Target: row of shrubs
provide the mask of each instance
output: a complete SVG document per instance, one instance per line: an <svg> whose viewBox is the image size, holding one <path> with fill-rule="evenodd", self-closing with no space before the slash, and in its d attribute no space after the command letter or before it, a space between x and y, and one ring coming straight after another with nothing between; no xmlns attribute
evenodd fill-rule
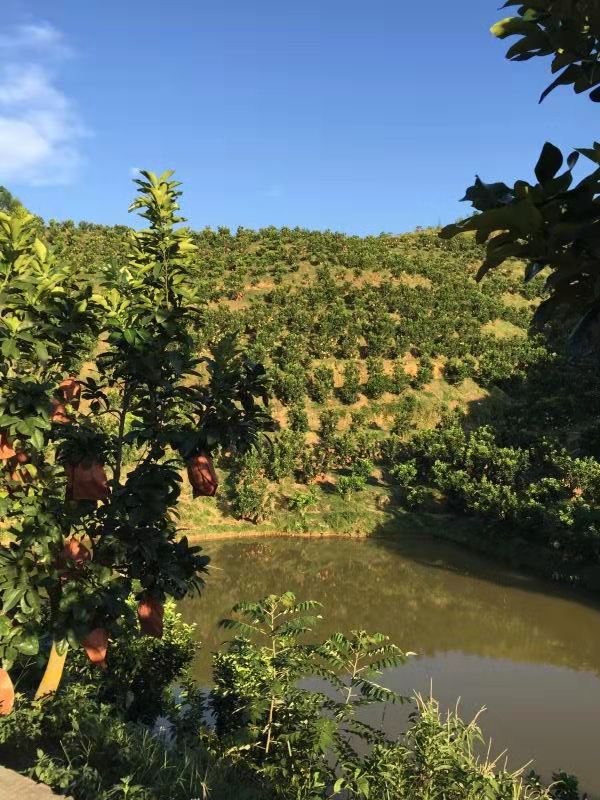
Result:
<svg viewBox="0 0 600 800"><path fill-rule="evenodd" d="M338 428L340 414L334 410L322 411L317 442L307 442L303 426L293 417L291 428L246 454L228 462L227 488L231 509L237 517L257 522L266 519L273 512L273 486L288 479L307 485L324 475L335 481L336 490L346 497L364 489L378 464L397 491L398 501L408 509L425 508L478 517L501 537L518 535L534 543L549 547L569 563L600 563L600 463L590 455L573 456L559 441L549 437L533 437L529 443L516 444L489 424L468 430L461 414L451 415L436 428L412 432L412 419L417 401L414 394L406 394L397 406L390 435L355 421L343 431ZM311 505L316 504L317 496L313 491Z"/></svg>
<svg viewBox="0 0 600 800"><path fill-rule="evenodd" d="M508 446L491 426L483 426L467 432L456 417L433 430L421 431L406 442L397 442L390 455L392 463L391 474L403 492L405 502L410 508L422 502L429 489L436 489L442 496L446 507L456 513L476 516L491 523L499 530L522 535L529 541L544 545L560 552L566 561L597 564L600 560L600 463L593 457L575 457L554 441L542 437L529 447Z"/></svg>

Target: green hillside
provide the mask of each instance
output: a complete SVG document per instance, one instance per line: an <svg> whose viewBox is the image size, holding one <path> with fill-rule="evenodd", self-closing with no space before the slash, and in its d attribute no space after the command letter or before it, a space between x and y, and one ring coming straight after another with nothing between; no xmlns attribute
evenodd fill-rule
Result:
<svg viewBox="0 0 600 800"><path fill-rule="evenodd" d="M421 526L448 531L459 514L461 530L472 523L474 529L523 535L557 551L559 561L597 560L595 517L598 477L592 457L600 444L594 411L600 390L597 371L570 364L563 355L560 335L550 330L541 335L527 335L533 311L543 292L544 276L524 284L522 266L514 261L479 284L473 278L484 253L471 236L443 242L435 230L363 238L297 229L238 230L235 234L224 228L195 232L197 300L205 308L203 329L195 331L199 353L226 360L231 349L238 348L267 368L271 383L273 428L258 450L246 455L222 454L218 461L224 483L218 501L183 499L182 524L192 535L223 535L251 531L365 534ZM51 222L44 233L62 259L85 274L123 267L127 228Z"/></svg>

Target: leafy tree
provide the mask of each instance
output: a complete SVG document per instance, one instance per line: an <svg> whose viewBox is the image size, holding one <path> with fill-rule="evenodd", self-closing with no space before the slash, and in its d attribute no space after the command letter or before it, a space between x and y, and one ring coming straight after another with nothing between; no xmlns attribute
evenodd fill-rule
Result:
<svg viewBox="0 0 600 800"><path fill-rule="evenodd" d="M475 369L474 359L466 357L464 359L456 358L452 358L447 361L444 367L444 376L447 382L452 385L459 384L466 379L472 376Z"/></svg>
<svg viewBox="0 0 600 800"><path fill-rule="evenodd" d="M324 403L332 396L334 388L334 379L333 370L329 367L325 365L319 365L314 370L310 378L309 385L309 394L314 401L320 404Z"/></svg>
<svg viewBox="0 0 600 800"><path fill-rule="evenodd" d="M308 417L304 405L298 404L294 404L288 408L288 420L291 430L301 433L306 433L309 429Z"/></svg>
<svg viewBox="0 0 600 800"><path fill-rule="evenodd" d="M545 284L550 296L538 306L535 317L538 326L557 315L577 316L578 322L572 333L572 345L577 351L585 353L597 348L600 310L598 245L600 213L597 198L600 192L600 144L596 143L590 148L579 148L565 158L557 147L547 141L534 169L536 181L517 180L512 187L502 182L485 183L478 177L465 196L478 213L463 221L445 228L441 235L448 238L467 231L475 231L477 242L486 244L487 254L478 274L480 278L512 257L526 261L525 278L531 281L544 267L551 270ZM600 75L597 69L597 54L600 41L600 14L596 0L558 0L547 2L509 0L506 6L517 6L517 14L495 24L491 30L499 39L517 35L518 39L508 50L507 57L516 62L536 57L553 56L552 73L560 73L542 94L542 100L558 86L571 86L577 94L589 91L591 100L600 101ZM573 170L581 154L597 166L574 185Z"/></svg>
<svg viewBox="0 0 600 800"><path fill-rule="evenodd" d="M362 475L349 474L351 475L341 475L338 479L336 485L336 489L341 496L347 499L356 493L365 489L367 481Z"/></svg>
<svg viewBox="0 0 600 800"><path fill-rule="evenodd" d="M413 417L416 406L416 398L412 393L401 399L395 410L391 432L398 436L403 436L410 431Z"/></svg>
<svg viewBox="0 0 600 800"><path fill-rule="evenodd" d="M394 364L393 372L390 381L390 390L395 394L402 394L402 392L410 386L410 378L405 369L403 362L399 361Z"/></svg>
<svg viewBox="0 0 600 800"><path fill-rule="evenodd" d="M354 630L350 635L334 634L319 645L308 645L303 640L320 618L316 601L298 602L292 592L279 596L271 595L257 602L243 602L234 606L235 618L222 620L221 626L236 633L226 651L214 657L214 687L211 692L210 701L219 734L252 763L257 773L268 778L277 798L328 796L336 781L336 763L350 776L361 759L352 745L357 739L372 744L385 742L382 733L358 719L358 709L375 701L399 701L403 699L377 682L382 670L403 663L407 657L383 635ZM306 681L317 676L328 681L330 691L316 691L304 687Z"/></svg>
<svg viewBox="0 0 600 800"><path fill-rule="evenodd" d="M0 652L5 670L24 657L50 657L36 696L56 691L68 649L83 647L93 663L104 664L110 636L126 628L134 615L127 598L136 592L140 630L154 636L162 635L163 601L201 588L208 558L178 535L175 508L180 491L182 456L196 494L214 494L217 483L209 453L217 447L242 448L255 439L267 416L259 400L267 392L263 371L226 346L204 361L197 359L190 328L201 324L202 311L194 301L190 262L195 248L178 212L179 186L168 171L160 177L145 171L137 181L140 193L132 205L150 225L129 235L126 266L119 269L110 264L101 279L102 293L60 264L35 235L33 217L0 214L0 256L2 313L0 317L0 430L2 435L0 512L7 525L0 549L0 592L4 609L0 624ZM99 335L105 344L95 359L93 377L76 376L81 360L82 338ZM138 462L126 466L124 456L128 446L135 448ZM204 363L204 378L197 369Z"/></svg>
<svg viewBox="0 0 600 800"><path fill-rule="evenodd" d="M307 516L307 512L312 508L318 504L318 498L313 487L304 492L298 492L288 499L288 506L290 510L296 513L298 518L292 527L293 530L299 530L304 532L309 530L309 526Z"/></svg>
<svg viewBox="0 0 600 800"><path fill-rule="evenodd" d="M15 197L11 193L6 187L0 185L0 211L10 214L20 211L23 209L21 202Z"/></svg>
<svg viewBox="0 0 600 800"><path fill-rule="evenodd" d="M595 0L550 0L544 3L540 0L509 0L503 7L518 6L517 15L503 19L492 27L492 33L502 39L515 35L520 38L507 52L507 58L513 61L525 61L535 57L552 56L552 74L560 73L544 91L541 100L557 87L571 85L577 93L590 91L590 98L596 102L600 101L600 90L595 90L600 84L600 77L597 72L597 55L600 44L600 10Z"/></svg>
<svg viewBox="0 0 600 800"><path fill-rule="evenodd" d="M367 379L363 390L365 395L369 398L374 400L380 398L389 388L389 380L384 370L383 363L380 358L370 357L367 360Z"/></svg>
<svg viewBox="0 0 600 800"><path fill-rule="evenodd" d="M418 371L411 381L411 386L415 389L420 389L427 385L433 379L433 365L431 359L426 356L422 356L419 360Z"/></svg>
<svg viewBox="0 0 600 800"><path fill-rule="evenodd" d="M261 453L257 450L251 450L233 459L227 481L228 496L232 510L237 518L247 520L256 524L268 517L272 510L273 500L269 482L266 476L266 471Z"/></svg>
<svg viewBox="0 0 600 800"><path fill-rule="evenodd" d="M347 361L344 366L343 373L343 384L338 390L338 395L341 401L345 404L352 404L358 401L360 390L360 372L357 364L353 361Z"/></svg>

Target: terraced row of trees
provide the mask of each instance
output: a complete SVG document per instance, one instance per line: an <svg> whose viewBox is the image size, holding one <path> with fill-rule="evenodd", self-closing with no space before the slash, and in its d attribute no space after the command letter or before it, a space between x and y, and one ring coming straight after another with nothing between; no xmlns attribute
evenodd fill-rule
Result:
<svg viewBox="0 0 600 800"><path fill-rule="evenodd" d="M346 530L366 524L355 511L367 496L377 507L389 503L408 509L447 513L459 509L435 474L421 470L409 483L401 464L412 462L419 439L406 449L414 431L439 426L451 432L458 423L468 432L483 422L491 425L493 444L487 455L492 461L498 448L509 449L522 470L510 477L539 495L534 483L548 479L557 483L555 490L541 492L552 522L543 526L542 543L551 545L558 560L585 559L596 553L595 509L598 497L595 481L588 477L585 492L569 475L594 469L584 458L597 455L600 445L594 413L600 389L596 368L569 360L561 327L550 324L539 334L528 331L535 309L545 296L542 275L523 284L521 262L511 260L480 284L474 278L485 251L470 235L444 242L435 230L363 238L297 229L227 230L193 232L194 251L189 266L194 295L202 309L202 322L193 333L196 351L223 366L241 348L252 361L266 365L274 428L252 453L222 452L218 463L226 474L225 493L220 502L219 524L226 527L228 515L257 522L269 521L295 529L313 525L338 526L331 514L324 522L317 510L330 507L338 494L348 506L342 522ZM40 226L53 248L76 272L100 274L102 263L121 268L126 228L40 221ZM492 502L462 503L459 511L482 518L488 525L525 533L527 528ZM553 463L537 454L552 447L560 456ZM493 464L479 478L488 480L495 468ZM191 517L192 529L202 525L202 518ZM534 476L528 463L537 464Z"/></svg>

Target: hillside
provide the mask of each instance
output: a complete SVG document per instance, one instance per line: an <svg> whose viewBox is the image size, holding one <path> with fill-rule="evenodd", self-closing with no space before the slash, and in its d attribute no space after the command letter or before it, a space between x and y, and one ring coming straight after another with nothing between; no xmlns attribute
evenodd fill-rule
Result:
<svg viewBox="0 0 600 800"><path fill-rule="evenodd" d="M205 325L197 334L199 354L209 352L226 359L228 347L237 346L266 367L271 381L273 430L258 452L218 460L225 483L217 503L183 496L182 525L192 534L228 534L247 530L364 533L418 526L449 528L448 513L513 526L518 511L520 528L524 505L559 506L543 542L563 525L564 503L573 517L572 501L595 507L596 477L588 475L590 486L582 489L582 478L571 473L587 469L580 457L597 454L595 409L600 390L597 373L569 363L561 353L561 338L550 330L545 337L527 335L532 312L543 292L543 275L525 285L521 265L515 261L477 285L473 277L483 253L471 236L443 242L435 230L362 238L327 232L269 228L258 231L206 230L194 233L198 302L205 304ZM97 272L105 265L122 266L127 228L51 222L45 233L57 253L76 270ZM439 454L428 458L426 448L440 447L417 433L438 427L452 431L457 413L464 415L458 426L477 437L462 442L463 455L445 459L453 471L465 471L465 457L477 486L468 498L439 477ZM492 478L489 464L474 466L471 448L492 447L491 460L511 447L514 471ZM487 496L501 482L511 489L521 484L528 497ZM548 479L558 482L549 494Z"/></svg>

